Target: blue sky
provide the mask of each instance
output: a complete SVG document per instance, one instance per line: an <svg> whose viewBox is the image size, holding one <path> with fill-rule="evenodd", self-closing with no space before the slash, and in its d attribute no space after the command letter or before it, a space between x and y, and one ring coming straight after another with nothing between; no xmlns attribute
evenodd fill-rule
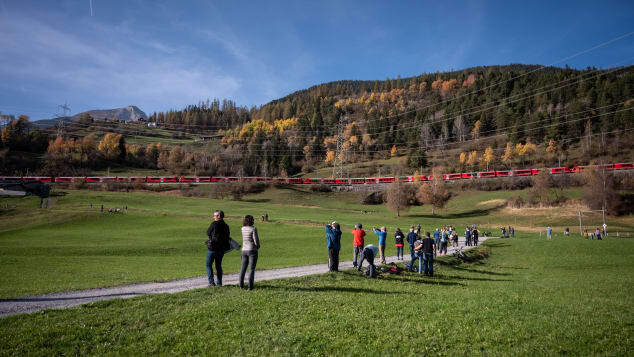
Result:
<svg viewBox="0 0 634 357"><path fill-rule="evenodd" d="M575 68L620 66L634 63L634 1L275 1L252 1L92 0L92 16L90 0L54 1L0 0L0 111L4 114L28 114L33 120L49 118L59 111L57 105L67 102L72 114L92 109L105 109L136 105L147 113L175 109L207 99L232 99L239 105L260 105L316 84L345 79L376 80L477 66L516 63L570 66ZM582 53L601 43L601 48Z"/></svg>

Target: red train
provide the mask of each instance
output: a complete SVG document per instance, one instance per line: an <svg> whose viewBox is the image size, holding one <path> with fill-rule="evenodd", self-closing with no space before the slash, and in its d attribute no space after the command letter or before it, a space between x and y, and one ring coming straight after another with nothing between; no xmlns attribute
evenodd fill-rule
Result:
<svg viewBox="0 0 634 357"><path fill-rule="evenodd" d="M111 182L128 183L133 183L137 182L155 184L153 183L164 184L184 183L199 184L225 182L254 182L300 184L352 185L365 184L374 184L402 182L428 181L433 179L433 175L388 177L366 178L285 178L259 177L238 177L180 176L151 176L113 177L91 176L82 177L62 176L53 177L45 176L0 176L0 181L9 182L31 182L38 181L48 183L70 183L81 180L87 183L107 183ZM578 173L591 168L603 168L610 171L625 170L634 170L634 163L618 163L613 164L561 167L545 169L527 169L492 171L442 174L443 179L447 181L502 177L517 177L538 175L541 170L549 170L551 174L563 174Z"/></svg>

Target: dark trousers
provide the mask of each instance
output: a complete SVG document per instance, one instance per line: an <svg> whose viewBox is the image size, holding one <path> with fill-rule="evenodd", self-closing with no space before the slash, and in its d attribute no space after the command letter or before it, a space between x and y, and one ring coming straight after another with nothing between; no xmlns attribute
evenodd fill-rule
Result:
<svg viewBox="0 0 634 357"><path fill-rule="evenodd" d="M374 258L375 258L373 251L369 249L364 249L363 251L362 258L357 269L358 270L360 271L364 260L367 260L369 264L368 272L368 276L373 277L375 277L376 273L375 272Z"/></svg>
<svg viewBox="0 0 634 357"><path fill-rule="evenodd" d="M338 271L339 259L339 250L337 250L329 248L329 270L332 271Z"/></svg>
<svg viewBox="0 0 634 357"><path fill-rule="evenodd" d="M240 288L244 288L244 280L247 268L247 266L250 266L248 285L248 289L252 291L254 284L254 278L255 272L258 256L258 250L248 250L246 251L242 251L241 259L241 266L239 284Z"/></svg>
<svg viewBox="0 0 634 357"><path fill-rule="evenodd" d="M206 260L206 267L209 285L216 285L222 286L222 273L223 275L222 266L222 259L224 255L224 252L214 251L208 250ZM212 266L215 262L217 281L218 282L214 283L213 274L213 270Z"/></svg>

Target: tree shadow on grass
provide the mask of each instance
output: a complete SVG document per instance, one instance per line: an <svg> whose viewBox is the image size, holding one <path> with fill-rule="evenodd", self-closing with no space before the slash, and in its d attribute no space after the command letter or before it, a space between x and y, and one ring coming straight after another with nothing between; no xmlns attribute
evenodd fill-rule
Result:
<svg viewBox="0 0 634 357"><path fill-rule="evenodd" d="M412 215L408 215L408 217L415 218L421 218L444 219L456 219L477 217L489 215L489 213L503 207L505 205L498 205L493 207L485 209L476 209L468 211L458 213L454 213L442 215L420 214Z"/></svg>
<svg viewBox="0 0 634 357"><path fill-rule="evenodd" d="M382 280L388 280L404 282L410 282L414 283L434 285L449 286L463 286L464 284L453 282L442 281L442 276L430 277L431 278L425 277L415 278L407 273L403 272L399 275L379 272L378 277ZM353 270L347 270L342 273L354 277L366 278L365 274L352 269Z"/></svg>
<svg viewBox="0 0 634 357"><path fill-rule="evenodd" d="M240 200L243 202L256 203L266 203L271 201L271 199L262 198L260 199L244 199Z"/></svg>
<svg viewBox="0 0 634 357"><path fill-rule="evenodd" d="M327 286L309 287L295 286L291 285L287 286L278 286L270 285L263 283L262 284L258 283L258 289L263 288L261 289L283 290L292 291L315 292L338 292L353 293L374 294L381 295L400 294L404 294L407 292L399 291L387 291L350 287Z"/></svg>

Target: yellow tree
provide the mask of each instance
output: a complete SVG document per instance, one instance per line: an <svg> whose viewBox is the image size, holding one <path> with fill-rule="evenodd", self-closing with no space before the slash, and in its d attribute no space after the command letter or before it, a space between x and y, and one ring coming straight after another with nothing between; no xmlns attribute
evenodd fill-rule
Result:
<svg viewBox="0 0 634 357"><path fill-rule="evenodd" d="M510 142L507 142L505 151L502 157L502 159L503 163L504 163L510 167L512 163L514 156L513 148Z"/></svg>
<svg viewBox="0 0 634 357"><path fill-rule="evenodd" d="M397 149L395 145L392 148L390 153L391 157L394 157L397 153Z"/></svg>
<svg viewBox="0 0 634 357"><path fill-rule="evenodd" d="M481 127L481 122L482 121L478 120L474 123L474 126L471 132L472 137L476 140L479 139Z"/></svg>
<svg viewBox="0 0 634 357"><path fill-rule="evenodd" d="M551 162L555 160L556 155L559 153L560 149L559 147L553 139L550 139L548 145L545 149L545 151L548 157Z"/></svg>
<svg viewBox="0 0 634 357"><path fill-rule="evenodd" d="M326 154L325 162L328 163L332 162L335 158L335 152L331 150L328 150Z"/></svg>
<svg viewBox="0 0 634 357"><path fill-rule="evenodd" d="M473 151L469 153L467 160L467 165L472 166L474 166L477 162L477 151Z"/></svg>
<svg viewBox="0 0 634 357"><path fill-rule="evenodd" d="M110 160L116 159L120 154L119 142L122 135L120 134L107 133L102 140L98 143L98 151L102 154L105 159Z"/></svg>
<svg viewBox="0 0 634 357"><path fill-rule="evenodd" d="M493 150L491 146L488 146L485 150L485 151L481 159L482 164L485 166L487 171L489 170L489 164L495 161L495 156Z"/></svg>

